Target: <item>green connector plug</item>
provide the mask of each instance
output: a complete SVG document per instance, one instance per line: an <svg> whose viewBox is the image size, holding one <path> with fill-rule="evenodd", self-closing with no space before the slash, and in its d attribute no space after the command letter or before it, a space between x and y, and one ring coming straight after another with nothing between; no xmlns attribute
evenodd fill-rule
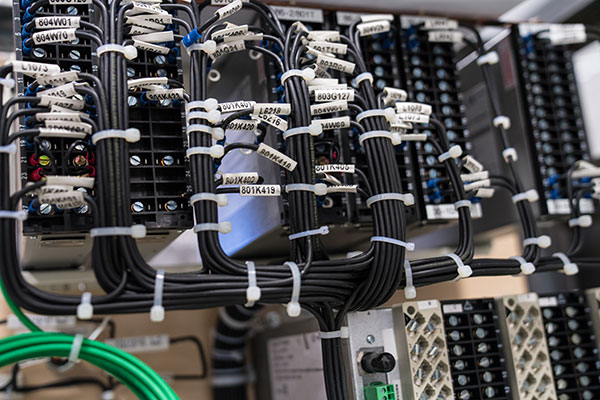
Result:
<svg viewBox="0 0 600 400"><path fill-rule="evenodd" d="M396 395L394 385L386 384L382 382L372 382L371 384L364 387L364 396L365 400L396 400Z"/></svg>

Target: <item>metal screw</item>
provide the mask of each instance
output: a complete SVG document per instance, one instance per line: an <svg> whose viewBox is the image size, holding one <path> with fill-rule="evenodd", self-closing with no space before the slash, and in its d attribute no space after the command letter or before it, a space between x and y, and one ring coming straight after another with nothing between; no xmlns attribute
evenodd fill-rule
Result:
<svg viewBox="0 0 600 400"><path fill-rule="evenodd" d="M67 9L67 14L70 15L78 15L79 12L75 6L69 6Z"/></svg>
<svg viewBox="0 0 600 400"><path fill-rule="evenodd" d="M132 211L136 213L138 213L144 211L144 207L145 208L143 203L139 201L135 201L131 206Z"/></svg>
<svg viewBox="0 0 600 400"><path fill-rule="evenodd" d="M40 143L41 147L42 147L47 150L50 150L52 147L51 143L47 140L42 140Z"/></svg>
<svg viewBox="0 0 600 400"><path fill-rule="evenodd" d="M162 69L158 69L156 73L157 77L167 77L168 74L166 70L161 68Z"/></svg>
<svg viewBox="0 0 600 400"><path fill-rule="evenodd" d="M44 49L40 48L34 48L32 52L33 56L37 58L44 58L46 55L46 53Z"/></svg>
<svg viewBox="0 0 600 400"><path fill-rule="evenodd" d="M89 210L89 206L87 205L82 205L77 211L77 213L82 214L86 214Z"/></svg>
<svg viewBox="0 0 600 400"><path fill-rule="evenodd" d="M49 157L45 155L43 155L39 157L39 164L43 167L45 167L51 164L51 161Z"/></svg>
<svg viewBox="0 0 600 400"><path fill-rule="evenodd" d="M154 58L154 62L157 64L161 65L165 64L167 59L166 58L164 55L158 55Z"/></svg>
<svg viewBox="0 0 600 400"><path fill-rule="evenodd" d="M76 38L70 42L72 45L76 45L80 43L80 38L76 37L78 38Z"/></svg>
<svg viewBox="0 0 600 400"><path fill-rule="evenodd" d="M375 342L375 336L371 334L367 335L366 339L367 343L372 344Z"/></svg>
<svg viewBox="0 0 600 400"><path fill-rule="evenodd" d="M164 107L167 107L171 105L171 100L167 99L164 99L160 101L160 105Z"/></svg>
<svg viewBox="0 0 600 400"><path fill-rule="evenodd" d="M141 160L140 156L136 155L134 155L130 157L129 162L130 160L130 165L134 166L138 166L141 164Z"/></svg>
<svg viewBox="0 0 600 400"><path fill-rule="evenodd" d="M138 102L137 98L134 96L128 96L128 105L131 107L136 106Z"/></svg>
<svg viewBox="0 0 600 400"><path fill-rule="evenodd" d="M78 65L75 64L70 67L71 72L72 71L81 72L81 67Z"/></svg>
<svg viewBox="0 0 600 400"><path fill-rule="evenodd" d="M168 155L164 157L163 157L161 161L161 164L164 166L170 166L174 164L174 159L172 156Z"/></svg>
<svg viewBox="0 0 600 400"><path fill-rule="evenodd" d="M75 146L74 149L75 150L79 152L83 152L85 150L85 146L81 144L79 144Z"/></svg>
<svg viewBox="0 0 600 400"><path fill-rule="evenodd" d="M134 68L132 67L127 67L127 76L130 78L134 77L136 74L136 72Z"/></svg>
<svg viewBox="0 0 600 400"><path fill-rule="evenodd" d="M81 58L81 54L80 51L74 49L69 52L69 58L77 60Z"/></svg>
<svg viewBox="0 0 600 400"><path fill-rule="evenodd" d="M80 167L86 166L88 163L88 162L85 156L81 155L78 155L74 157L73 162L74 165Z"/></svg>
<svg viewBox="0 0 600 400"><path fill-rule="evenodd" d="M42 215L48 215L50 214L52 210L52 206L50 204L44 203L40 205L39 213Z"/></svg>
<svg viewBox="0 0 600 400"><path fill-rule="evenodd" d="M171 200L165 203L165 209L169 211L173 211L177 210L178 206L177 202L173 200Z"/></svg>

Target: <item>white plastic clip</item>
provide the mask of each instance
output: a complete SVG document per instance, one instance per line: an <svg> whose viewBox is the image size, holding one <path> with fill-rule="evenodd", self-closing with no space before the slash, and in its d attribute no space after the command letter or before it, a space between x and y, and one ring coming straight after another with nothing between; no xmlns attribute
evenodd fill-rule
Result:
<svg viewBox="0 0 600 400"><path fill-rule="evenodd" d="M395 245L398 246L403 247L408 251L414 251L415 248L415 244L411 242L405 242L401 240L398 239L381 236L374 236L370 238L371 243L372 242L382 242Z"/></svg>
<svg viewBox="0 0 600 400"><path fill-rule="evenodd" d="M221 111L214 109L207 112L201 111L195 111L191 112L186 115L186 120L188 123L193 119L205 119L211 123L215 124L220 121L221 115Z"/></svg>
<svg viewBox="0 0 600 400"><path fill-rule="evenodd" d="M284 140L287 140L289 137L301 134L309 134L312 136L319 136L323 132L323 128L321 124L315 121L308 126L292 128L285 131L282 136Z"/></svg>
<svg viewBox="0 0 600 400"><path fill-rule="evenodd" d="M83 292L81 299L81 303L77 307L77 318L81 320L90 320L93 316L93 306L91 302L92 298L92 292Z"/></svg>
<svg viewBox="0 0 600 400"><path fill-rule="evenodd" d="M438 161L441 163L447 160L451 159L455 159L461 156L462 154L462 148L458 145L452 145L447 152L443 153L438 156Z"/></svg>
<svg viewBox="0 0 600 400"><path fill-rule="evenodd" d="M0 85L1 85L9 89L11 89L15 87L15 80L11 78L0 78Z"/></svg>
<svg viewBox="0 0 600 400"><path fill-rule="evenodd" d="M224 194L206 193L197 193L191 196L189 201L191 206L194 206L196 202L203 201L212 201L216 202L218 206L223 207L228 205L228 197Z"/></svg>
<svg viewBox="0 0 600 400"><path fill-rule="evenodd" d="M290 301L287 305L287 313L289 317L298 317L301 312L301 307L299 302L301 287L301 275L297 264L290 261L283 264L291 269L293 284L291 297Z"/></svg>
<svg viewBox="0 0 600 400"><path fill-rule="evenodd" d="M376 138L386 138L391 139L392 145L396 146L401 144L401 137L399 133L393 133L389 131L379 130L374 131L370 131L364 133L359 136L359 142L362 147L364 141L369 139Z"/></svg>
<svg viewBox="0 0 600 400"><path fill-rule="evenodd" d="M111 138L118 138L125 139L127 142L134 143L140 140L141 135L139 130L135 128L129 128L131 129L123 130L112 129L96 132L92 137L92 143L95 145L98 141Z"/></svg>
<svg viewBox="0 0 600 400"><path fill-rule="evenodd" d="M196 132L208 133L211 134L212 138L216 140L221 140L225 137L223 128L214 127L214 128L207 125L201 124L191 124L193 125L188 125L185 132L189 135ZM189 114L188 113L188 117L194 114L200 114L204 112L193 112ZM218 111L214 110L209 112L209 114L214 112L218 113Z"/></svg>
<svg viewBox="0 0 600 400"><path fill-rule="evenodd" d="M218 231L219 233L226 234L231 232L232 228L231 223L227 221L217 223L202 223L196 224L193 228L193 233L197 233L205 231Z"/></svg>
<svg viewBox="0 0 600 400"><path fill-rule="evenodd" d="M412 299L417 297L416 289L413 282L412 268L410 264L409 260L405 259L404 265L405 277L406 285L404 289L404 292L406 299Z"/></svg>
<svg viewBox="0 0 600 400"><path fill-rule="evenodd" d="M457 269L458 279L466 278L472 275L473 271L469 265L465 265L462 260L457 254L453 253L450 253L445 255L453 260L457 266Z"/></svg>
<svg viewBox="0 0 600 400"><path fill-rule="evenodd" d="M186 48L186 51L190 56L193 51L202 51L209 55L210 55L214 54L217 48L217 45L215 41L211 40L206 40L205 42L201 43L195 43Z"/></svg>
<svg viewBox="0 0 600 400"><path fill-rule="evenodd" d="M90 236L93 237L120 236L130 236L135 239L142 238L146 237L146 229L145 225L139 224L128 227L106 227L94 228L90 230Z"/></svg>
<svg viewBox="0 0 600 400"><path fill-rule="evenodd" d="M138 54L137 48L132 45L125 46L116 44L104 44L106 45L99 46L96 51L98 57L105 53L110 52L114 52L121 53L126 59L131 60L137 58Z"/></svg>
<svg viewBox="0 0 600 400"><path fill-rule="evenodd" d="M281 79L281 84L283 85L287 79L288 79L294 76L298 76L303 78L304 80L308 82L312 81L315 77L315 71L311 68L306 68L302 70L296 69L289 70L282 74Z"/></svg>
<svg viewBox="0 0 600 400"><path fill-rule="evenodd" d="M415 201L414 199L414 195L410 193L405 194L397 193L384 193L376 195L370 197L366 200L366 204L369 209L372 204L380 201L391 200L395 200L403 202L405 206L409 206L414 205Z"/></svg>
<svg viewBox="0 0 600 400"><path fill-rule="evenodd" d="M349 338L349 331L348 327L341 327L340 330L335 331L323 332L324 331L319 332L320 339L325 340L335 339L342 338L346 339Z"/></svg>
<svg viewBox="0 0 600 400"><path fill-rule="evenodd" d="M329 230L328 226L321 226L320 228L292 234L288 236L289 240L294 240L300 238L311 236L320 235L325 235L329 234Z"/></svg>
<svg viewBox="0 0 600 400"><path fill-rule="evenodd" d="M500 116L496 116L493 120L493 123L494 127L500 127L500 126L505 130L509 130L511 126L511 121L509 117L502 115L498 115Z"/></svg>
<svg viewBox="0 0 600 400"><path fill-rule="evenodd" d="M531 203L535 202L539 200L539 195L536 189L531 189L524 192L523 192L513 195L512 198L513 203L518 203L518 202L527 200Z"/></svg>
<svg viewBox="0 0 600 400"><path fill-rule="evenodd" d="M13 143L12 143L8 145L0 146L0 154L15 154L17 150L17 146Z"/></svg>
<svg viewBox="0 0 600 400"><path fill-rule="evenodd" d="M513 256L508 258L513 259L519 262L520 264L521 273L524 275L530 275L535 272L536 268L533 263L529 262L526 261L523 257L519 256Z"/></svg>
<svg viewBox="0 0 600 400"><path fill-rule="evenodd" d="M247 307L253 307L257 301L259 301L261 297L261 290L257 284L257 280L255 264L253 261L248 261L246 262L248 273L248 287L246 291L246 297L247 301L245 305Z"/></svg>
<svg viewBox="0 0 600 400"><path fill-rule="evenodd" d="M358 88L361 82L368 80L372 85L374 80L374 79L372 74L368 72L365 72L358 75L353 79L352 84L355 88Z"/></svg>
<svg viewBox="0 0 600 400"><path fill-rule="evenodd" d="M0 219L13 219L23 221L27 219L28 215L27 211L25 210L16 211L0 210Z"/></svg>
<svg viewBox="0 0 600 400"><path fill-rule="evenodd" d="M153 322L162 322L165 317L165 310L162 304L163 296L164 285L165 271L162 269L158 269L156 273L154 291L154 303L150 311L150 320Z"/></svg>
<svg viewBox="0 0 600 400"><path fill-rule="evenodd" d="M523 246L534 245L536 245L541 248L546 248L550 247L552 242L550 237L546 235L540 235L542 236L531 238L527 238L523 240Z"/></svg>
<svg viewBox="0 0 600 400"><path fill-rule="evenodd" d="M507 148L502 151L502 155L506 163L512 162L516 162L518 160L518 156L515 148L511 147Z"/></svg>
<svg viewBox="0 0 600 400"><path fill-rule="evenodd" d="M464 207L468 208L470 210L472 203L470 200L460 200L454 203L454 209L458 211L459 208Z"/></svg>
<svg viewBox="0 0 600 400"><path fill-rule="evenodd" d="M299 184L290 184L286 185L286 192L297 191L306 191L313 192L317 196L323 196L327 194L327 185L323 183L311 184L297 183Z"/></svg>
<svg viewBox="0 0 600 400"><path fill-rule="evenodd" d="M221 145L214 145L210 147L191 147L186 150L186 157L190 158L190 156L197 155L209 155L213 158L220 158L224 156L224 147Z"/></svg>
<svg viewBox="0 0 600 400"><path fill-rule="evenodd" d="M498 63L499 61L499 56L497 52L495 51L491 51L477 58L477 64L481 66L482 65L486 64L493 65Z"/></svg>
<svg viewBox="0 0 600 400"><path fill-rule="evenodd" d="M394 109L390 107L383 109L377 109L367 110L360 113L356 116L356 122L360 123L363 119L371 117L384 117L389 122L394 121L396 116Z"/></svg>
<svg viewBox="0 0 600 400"><path fill-rule="evenodd" d="M574 275L578 273L579 269L577 264L571 262L567 255L561 252L556 252L558 253L553 253L552 256L558 258L562 261L563 265L563 272L567 275Z"/></svg>
<svg viewBox="0 0 600 400"><path fill-rule="evenodd" d="M591 215L581 215L581 216L569 220L568 223L569 227L575 227L577 226L583 228L587 228L591 226L593 221L593 220Z"/></svg>
<svg viewBox="0 0 600 400"><path fill-rule="evenodd" d="M219 104L217 99L212 98L208 98L203 101L193 101L186 104L186 113L190 113L194 110L198 110L198 109L202 110L207 111L217 110Z"/></svg>

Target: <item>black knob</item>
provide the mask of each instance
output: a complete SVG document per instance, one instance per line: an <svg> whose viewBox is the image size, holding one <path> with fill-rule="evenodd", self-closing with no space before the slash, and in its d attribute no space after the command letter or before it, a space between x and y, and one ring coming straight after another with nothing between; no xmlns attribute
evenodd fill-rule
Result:
<svg viewBox="0 0 600 400"><path fill-rule="evenodd" d="M395 367L396 361L393 355L389 353L385 352L368 352L363 355L361 361L361 365L363 370L368 373L387 373L392 371Z"/></svg>

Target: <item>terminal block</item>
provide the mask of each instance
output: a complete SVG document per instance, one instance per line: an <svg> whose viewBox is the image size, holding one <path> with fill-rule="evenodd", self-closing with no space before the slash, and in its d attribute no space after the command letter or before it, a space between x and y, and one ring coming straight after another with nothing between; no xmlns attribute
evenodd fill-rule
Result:
<svg viewBox="0 0 600 400"><path fill-rule="evenodd" d="M401 374L405 379L402 383L402 398L415 400L430 399L454 399L454 397L443 317L440 301L435 300L408 302L393 308L394 321L396 329L396 339L400 360L404 360L400 365Z"/></svg>
<svg viewBox="0 0 600 400"><path fill-rule="evenodd" d="M515 397L524 400L557 400L549 353L544 332L544 325L538 301L538 296L534 292L520 295L502 297L497 300L498 312L501 322L500 326L504 341L507 360L512 368L509 368L509 374Z"/></svg>

